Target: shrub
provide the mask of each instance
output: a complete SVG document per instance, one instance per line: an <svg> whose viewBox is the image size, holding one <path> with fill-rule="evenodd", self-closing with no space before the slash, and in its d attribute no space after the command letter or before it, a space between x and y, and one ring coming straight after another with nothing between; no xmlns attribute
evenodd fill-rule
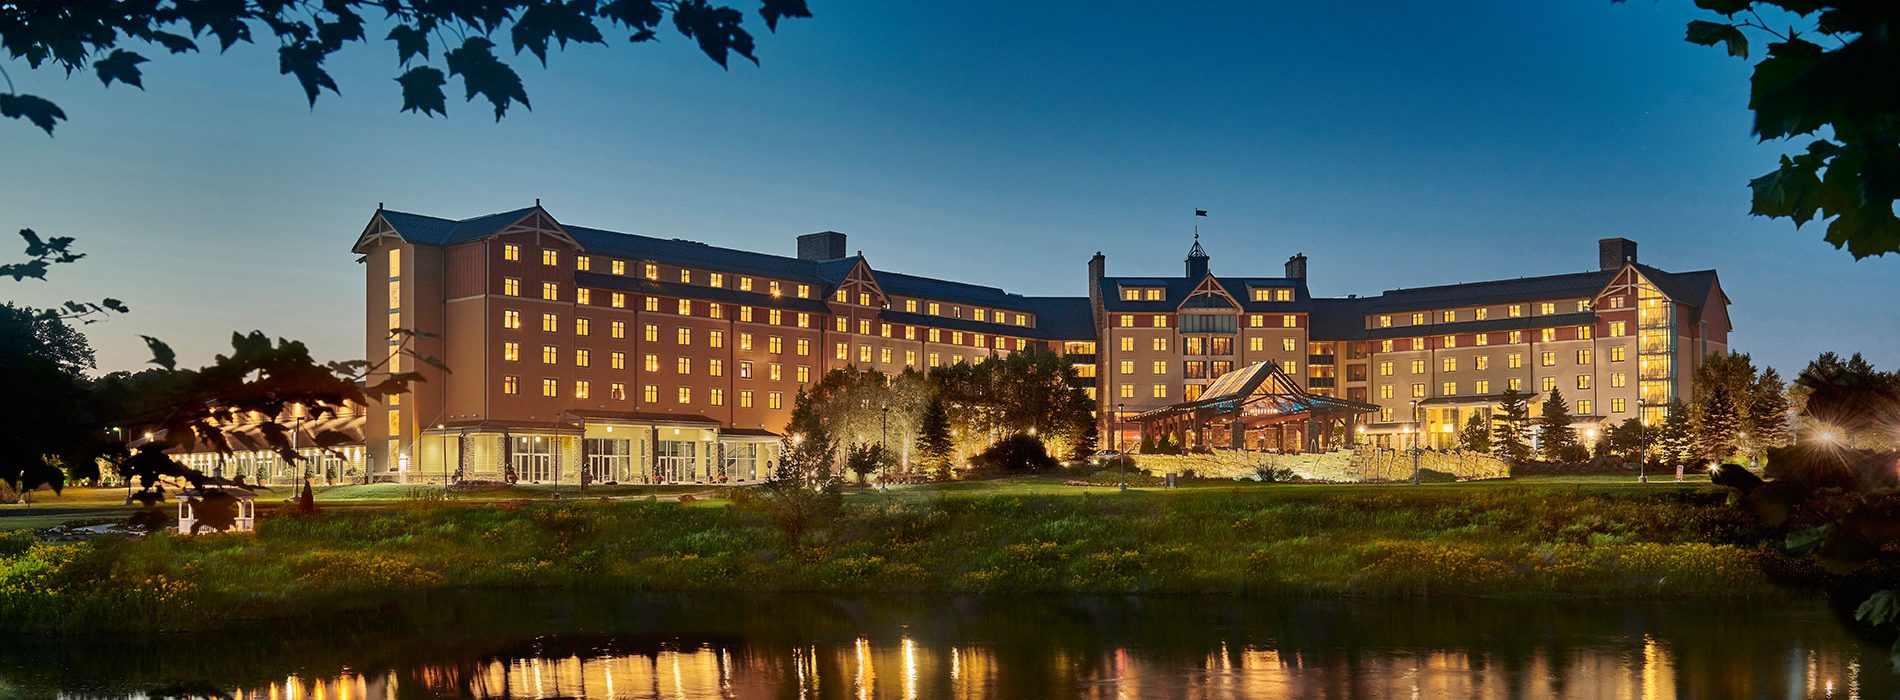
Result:
<svg viewBox="0 0 1900 700"><path fill-rule="evenodd" d="M1294 481L1299 477L1292 469L1267 466L1260 466L1255 469L1255 477L1257 481L1268 483Z"/></svg>
<svg viewBox="0 0 1900 700"><path fill-rule="evenodd" d="M971 459L972 465L981 470L996 472L1035 472L1053 469L1059 466L1056 460L1048 454L1042 442L1033 436L1019 433L1002 439Z"/></svg>

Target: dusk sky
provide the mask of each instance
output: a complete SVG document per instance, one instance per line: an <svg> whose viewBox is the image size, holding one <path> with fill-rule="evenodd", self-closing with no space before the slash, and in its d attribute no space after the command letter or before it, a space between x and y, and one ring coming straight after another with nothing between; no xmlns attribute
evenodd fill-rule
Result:
<svg viewBox="0 0 1900 700"><path fill-rule="evenodd" d="M1278 275L1286 256L1304 251L1315 296L1594 269L1597 238L1616 235L1639 241L1642 261L1670 270L1717 269L1733 304L1733 347L1791 375L1822 350L1861 351L1883 369L1900 367L1900 258L1856 260L1822 242L1823 228L1749 217L1747 180L1770 169L1782 144L1757 145L1749 133L1747 63L1682 41L1684 23L1697 15L1690 2L1236 3L1171 12L1167 3L942 3L812 0L815 16L766 35L754 2L744 2L763 64L723 71L667 27L658 45L582 47L552 54L546 70L530 56L515 57L533 104L495 123L486 103L462 103L452 80L449 119L399 113L394 45L379 41L347 50L330 64L343 90L308 108L295 81L278 73L274 48L240 47L225 55L159 56L144 68L146 91L5 63L20 90L57 100L71 117L51 139L23 122L3 120L5 260L19 257L14 228L76 237L86 260L54 269L51 282L7 282L7 298L41 307L68 298L120 297L134 312L86 327L104 371L139 368L149 356L137 335L165 338L191 367L208 362L237 329L305 340L322 361L362 356L364 275L349 248L378 205L457 219L542 203L565 223L791 255L797 233L838 229L879 268L942 277L1036 295L1086 295L1086 258L1102 250L1111 275L1179 273L1198 207L1203 241L1217 274Z"/></svg>

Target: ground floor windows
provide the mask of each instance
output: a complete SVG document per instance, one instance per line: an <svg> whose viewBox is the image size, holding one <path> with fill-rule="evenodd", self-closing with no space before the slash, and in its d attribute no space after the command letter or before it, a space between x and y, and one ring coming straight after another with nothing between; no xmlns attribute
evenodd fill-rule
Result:
<svg viewBox="0 0 1900 700"><path fill-rule="evenodd" d="M510 465L512 480L534 483L550 481L554 480L554 450L553 441L541 436L515 437L511 446Z"/></svg>
<svg viewBox="0 0 1900 700"><path fill-rule="evenodd" d="M654 469L660 480L672 482L697 480L697 463L698 443L691 441L676 441L662 440L657 443Z"/></svg>
<svg viewBox="0 0 1900 700"><path fill-rule="evenodd" d="M593 483L621 482L627 480L631 465L631 441L624 439L603 439L589 438L584 440L583 446L586 457L585 473Z"/></svg>

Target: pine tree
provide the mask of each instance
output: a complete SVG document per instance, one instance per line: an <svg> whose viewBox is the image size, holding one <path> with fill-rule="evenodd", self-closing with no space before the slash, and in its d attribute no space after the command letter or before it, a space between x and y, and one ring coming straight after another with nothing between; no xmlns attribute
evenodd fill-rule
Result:
<svg viewBox="0 0 1900 700"><path fill-rule="evenodd" d="M1736 446L1742 423L1735 402L1731 400L1729 389L1718 385L1701 392L1691 413L1691 430L1694 454L1701 460L1724 461L1736 451Z"/></svg>
<svg viewBox="0 0 1900 700"><path fill-rule="evenodd" d="M1465 450L1482 453L1489 453L1491 449L1491 432L1487 418L1483 413L1473 413L1466 423L1460 436L1461 447Z"/></svg>
<svg viewBox="0 0 1900 700"><path fill-rule="evenodd" d="M1673 468L1678 467L1687 468L1699 462L1694 440L1694 432L1688 408L1678 399L1669 405L1666 417L1662 425L1655 429L1655 444L1659 462L1664 466Z"/></svg>
<svg viewBox="0 0 1900 700"><path fill-rule="evenodd" d="M1549 398L1544 402L1540 424L1540 434L1539 447L1542 459L1551 462L1573 460L1580 445L1574 429L1571 425L1571 416L1569 406L1563 397L1560 389L1553 388Z"/></svg>
<svg viewBox="0 0 1900 700"><path fill-rule="evenodd" d="M1743 441L1743 449L1752 457L1763 453L1769 449L1786 446L1790 443L1791 433L1788 420L1790 404L1786 386L1772 367L1764 370L1750 390L1752 396L1751 407L1744 423L1746 435Z"/></svg>
<svg viewBox="0 0 1900 700"><path fill-rule="evenodd" d="M920 455L919 461L923 467L939 478L948 479L953 473L952 453L954 446L951 438L949 420L944 401L939 397L933 396L926 404L920 420L917 444Z"/></svg>
<svg viewBox="0 0 1900 700"><path fill-rule="evenodd" d="M1514 389L1508 389L1501 399L1497 411L1492 415L1493 425L1492 453L1498 457L1513 464L1529 461L1530 451L1526 440L1529 422L1528 409L1528 397Z"/></svg>
<svg viewBox="0 0 1900 700"><path fill-rule="evenodd" d="M1155 441L1153 440L1152 435L1144 430L1141 439L1138 450L1144 454L1157 454Z"/></svg>

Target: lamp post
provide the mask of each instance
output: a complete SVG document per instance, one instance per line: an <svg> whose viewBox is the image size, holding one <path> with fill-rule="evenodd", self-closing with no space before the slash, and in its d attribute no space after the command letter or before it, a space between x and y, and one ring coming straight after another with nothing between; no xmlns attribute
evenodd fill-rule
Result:
<svg viewBox="0 0 1900 700"><path fill-rule="evenodd" d="M1118 463L1122 466L1124 473L1126 470L1127 459L1120 449L1121 447L1123 413L1125 404L1119 402L1115 406L1116 410L1114 418L1115 442Z"/></svg>
<svg viewBox="0 0 1900 700"><path fill-rule="evenodd" d="M1411 401L1411 420L1416 430L1411 431L1412 443L1411 447L1413 472L1412 481L1414 485L1421 484L1421 452L1419 443L1420 433L1424 431L1424 426L1419 424L1419 403L1416 398Z"/></svg>
<svg viewBox="0 0 1900 700"><path fill-rule="evenodd" d="M1646 429L1647 419L1645 408L1646 402L1644 398L1639 396L1637 402L1639 409L1638 415L1639 427L1639 483L1646 483L1647 449Z"/></svg>
<svg viewBox="0 0 1900 700"><path fill-rule="evenodd" d="M881 426L880 459L888 459L889 454L888 449L888 416L890 408L887 404L881 405Z"/></svg>

